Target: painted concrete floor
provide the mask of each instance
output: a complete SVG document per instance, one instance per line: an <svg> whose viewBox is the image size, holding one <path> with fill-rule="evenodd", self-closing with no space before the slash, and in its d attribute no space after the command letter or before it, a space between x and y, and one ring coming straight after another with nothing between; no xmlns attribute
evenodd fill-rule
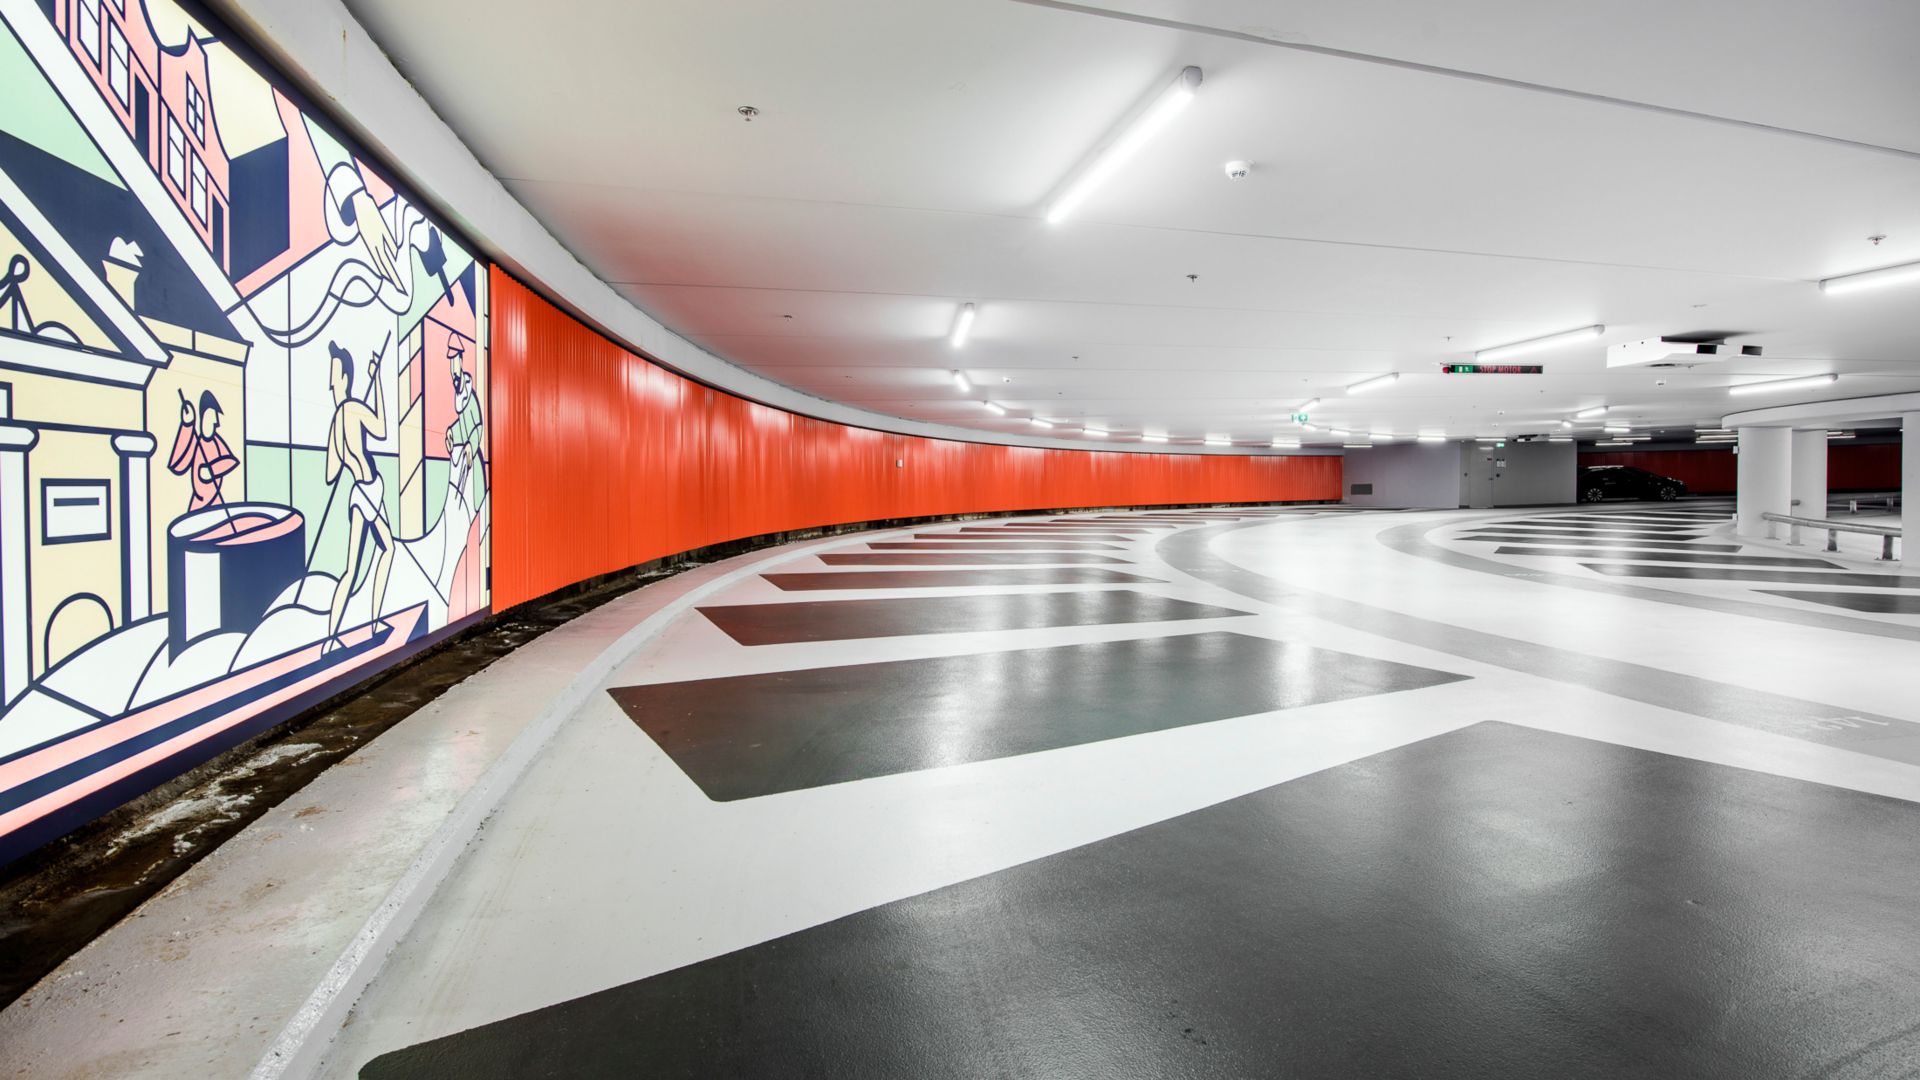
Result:
<svg viewBox="0 0 1920 1080"><path fill-rule="evenodd" d="M1515 511L1355 512L1335 508L1093 514L919 527L739 559L663 631L624 658L561 724L372 979L319 1064L329 1077L975 1076L1910 1076L1920 1052L1920 580L1861 559L1730 539L1725 504L1686 502ZM35 1047L33 1075L92 1075L105 1060L78 1040L117 1011L152 1026L100 986L107 999L41 998L59 1020L0 1016L0 1032ZM193 1059L142 1057L138 1076L231 1075ZM177 1005L166 1024L213 1024ZM108 1043L121 1050L146 1036L123 1027Z"/></svg>
<svg viewBox="0 0 1920 1080"><path fill-rule="evenodd" d="M606 1076L1899 1075L1920 1057L1920 692L1920 615L1836 604L1835 596L1912 597L1919 583L1883 568L1728 540L1725 507L1693 503L1518 512L1112 514L995 526L920 529L918 539L847 543L711 598L623 666L548 748L360 1002L326 1063L340 1077Z"/></svg>

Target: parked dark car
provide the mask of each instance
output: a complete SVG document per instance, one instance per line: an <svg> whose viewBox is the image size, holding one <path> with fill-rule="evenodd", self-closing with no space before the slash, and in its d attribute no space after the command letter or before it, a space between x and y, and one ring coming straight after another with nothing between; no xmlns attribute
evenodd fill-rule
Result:
<svg viewBox="0 0 1920 1080"><path fill-rule="evenodd" d="M1687 493L1686 484L1678 479L1657 474L1637 467L1621 465L1582 466L1578 471L1578 494L1581 501L1596 502L1605 499L1674 500Z"/></svg>

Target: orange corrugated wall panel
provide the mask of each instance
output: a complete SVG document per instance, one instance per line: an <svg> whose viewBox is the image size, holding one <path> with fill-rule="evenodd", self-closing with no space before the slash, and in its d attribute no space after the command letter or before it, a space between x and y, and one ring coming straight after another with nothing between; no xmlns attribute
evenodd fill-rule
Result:
<svg viewBox="0 0 1920 1080"><path fill-rule="evenodd" d="M1340 499L1343 491L1340 457L1233 457L1038 449L920 438L834 424L750 402L683 378L617 346L495 268L491 274L494 607L497 611L596 575L721 541L809 527L889 518L1082 506Z"/></svg>

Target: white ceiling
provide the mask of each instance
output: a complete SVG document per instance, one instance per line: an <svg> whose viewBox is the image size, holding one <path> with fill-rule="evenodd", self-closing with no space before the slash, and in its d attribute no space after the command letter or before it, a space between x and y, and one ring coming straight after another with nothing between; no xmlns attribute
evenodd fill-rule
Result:
<svg viewBox="0 0 1920 1080"><path fill-rule="evenodd" d="M1650 424L1708 421L1766 398L1727 399L1727 384L1802 373L1842 372L1831 397L1920 390L1920 289L1824 297L1814 279L1920 257L1920 4L1904 0L1618 0L1456 0L1439 16L1430 0L1273 3L1268 0L1108 0L1093 10L1015 0L558 1L529 12L524 0L348 0L348 6L482 161L598 274L669 327L735 363L806 392L908 418L1009 432L1030 414L1123 430L1260 440L1299 433L1283 421L1301 399L1322 397L1315 419L1355 430L1525 433L1594 403ZM1047 198L1124 116L1190 63L1207 72L1199 97L1174 127L1062 226L1041 221ZM1604 369L1605 344L1705 329L1735 332L1766 355L1684 370ZM1609 327L1601 341L1541 355L1545 376L1441 376L1437 367L1483 347L1595 323ZM973 342L957 354L944 341L958 303L980 305ZM1014 415L997 419L951 384L956 365ZM1345 385L1388 370L1403 373L1392 388L1347 398ZM1236 157L1256 162L1248 180L1229 182L1221 164Z"/></svg>

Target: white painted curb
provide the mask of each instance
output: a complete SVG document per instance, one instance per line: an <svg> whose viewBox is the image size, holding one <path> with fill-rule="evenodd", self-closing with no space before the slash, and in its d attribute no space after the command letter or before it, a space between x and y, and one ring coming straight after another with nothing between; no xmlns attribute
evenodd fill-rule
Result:
<svg viewBox="0 0 1920 1080"><path fill-rule="evenodd" d="M698 602L768 568L810 555L821 548L847 544L851 533L804 544L746 564L688 591L630 628L581 671L536 719L527 725L460 801L409 865L300 1008L291 1017L249 1075L252 1080L305 1080L314 1076L356 1002L475 839L566 720L582 707L622 663ZM915 527L858 534L875 540L914 531Z"/></svg>

